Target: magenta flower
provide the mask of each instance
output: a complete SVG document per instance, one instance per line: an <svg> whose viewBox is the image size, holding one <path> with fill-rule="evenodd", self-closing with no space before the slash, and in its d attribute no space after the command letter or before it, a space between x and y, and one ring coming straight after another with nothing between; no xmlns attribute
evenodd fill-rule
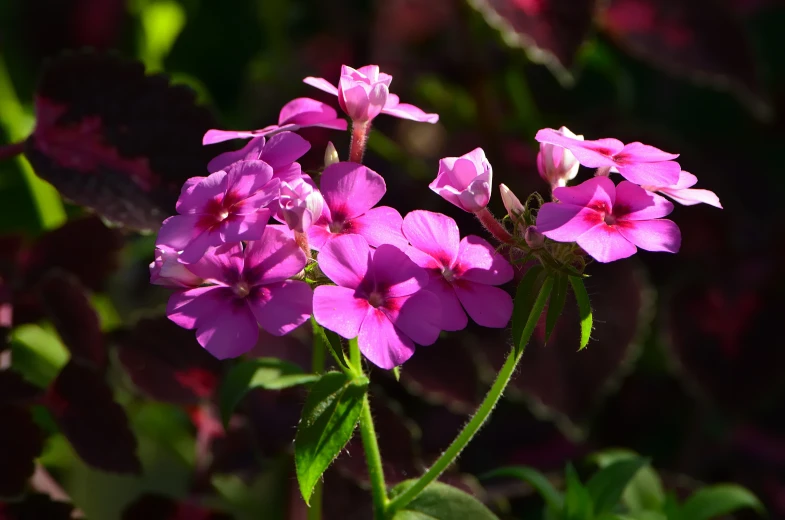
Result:
<svg viewBox="0 0 785 520"><path fill-rule="evenodd" d="M566 148L545 142L540 144L540 149L537 156L537 167L541 178L550 184L552 188L566 186L567 182L575 178L579 170L580 164L573 154ZM572 139L583 141L583 136L576 135L563 125L557 132Z"/></svg>
<svg viewBox="0 0 785 520"><path fill-rule="evenodd" d="M234 163L225 170L220 170L206 177L191 178L184 186L176 206L179 215L167 218L158 233L156 246L167 246L176 251L181 251L180 260L188 264L198 261L208 248L227 243L260 239L272 211L266 207L278 197L280 181L272 178L274 170L264 161L252 160Z"/></svg>
<svg viewBox="0 0 785 520"><path fill-rule="evenodd" d="M269 136L286 131L294 131L307 127L323 127L332 129L347 130L347 123L345 119L337 117L337 112L331 107L321 102L308 98L297 98L284 105L280 112L278 124L268 126L259 130L243 131L228 131L213 129L207 131L203 138L203 145L213 144L233 139Z"/></svg>
<svg viewBox="0 0 785 520"><path fill-rule="evenodd" d="M263 137L256 137L239 150L222 153L211 160L208 164L208 171L212 173L225 169L237 161L259 160L264 161L273 168L273 176L283 181L298 178L302 173L300 164L295 162L310 149L310 143L300 136L292 132L284 132L274 136L267 140Z"/></svg>
<svg viewBox="0 0 785 520"><path fill-rule="evenodd" d="M322 215L324 206L324 198L310 177L305 174L301 177L281 184L279 200L280 209L279 216L288 225L289 229L302 233L308 230L314 222Z"/></svg>
<svg viewBox="0 0 785 520"><path fill-rule="evenodd" d="M198 342L215 357L222 359L238 356L250 350L257 342L259 326L271 334L279 336L286 334L307 320L312 311L312 291L306 282L288 279L301 271L306 264L306 258L295 242L276 229L267 228L259 241L250 241L244 250L238 244L224 245L206 254L200 262L187 266L193 273L213 285L176 292L170 298L166 313L173 322L186 329L195 329Z"/></svg>
<svg viewBox="0 0 785 520"><path fill-rule="evenodd" d="M156 248L154 261L149 265L150 271L150 281L152 284L176 288L187 288L196 287L202 284L203 280L194 274L183 264L179 260L180 253L167 246L158 245Z"/></svg>
<svg viewBox="0 0 785 520"><path fill-rule="evenodd" d="M722 209L722 206L717 195L711 191L703 189L696 189L690 188L697 183L697 177L689 172L681 171L678 182L674 185L668 186L641 186L648 191L657 192L666 196L679 203L686 206L704 203Z"/></svg>
<svg viewBox="0 0 785 520"><path fill-rule="evenodd" d="M394 209L386 206L374 207L381 199L387 190L384 179L377 173L362 165L350 162L340 162L326 167L320 178L321 192L326 204L321 216L309 229L308 233L311 246L317 250L334 237L346 234L358 234L363 236L371 246L377 247L383 244L392 244L402 248L409 245L401 232L402 216Z"/></svg>
<svg viewBox="0 0 785 520"><path fill-rule="evenodd" d="M449 202L463 210L474 214L486 207L490 199L492 179L492 168L481 147L476 149L460 157L447 157L440 160L438 173L436 179L428 186L436 193Z"/></svg>
<svg viewBox="0 0 785 520"><path fill-rule="evenodd" d="M418 209L405 216L403 223L403 233L412 245L405 252L418 265L428 271L430 278L426 289L439 297L442 311L439 326L442 330L455 331L465 328L467 324L467 312L475 322L485 327L506 328L512 314L513 302L508 292L493 286L503 284L511 280L514 274L511 265L485 240L476 236L468 236L460 239L458 226L454 220L444 215Z"/></svg>
<svg viewBox="0 0 785 520"><path fill-rule="evenodd" d="M343 111L356 123L367 123L381 113L391 115L395 117L421 122L436 123L439 118L437 114L429 114L412 105L400 102L399 97L389 92L389 87L393 77L380 71L378 65L367 65L356 70L343 64L338 88L323 78L305 77L304 83L336 96Z"/></svg>
<svg viewBox="0 0 785 520"><path fill-rule="evenodd" d="M556 188L553 193L560 203L545 203L539 210L536 224L538 231L550 239L560 242L575 242L591 256L601 262L608 262L628 257L636 253L636 246L649 251L677 252L680 248L681 236L679 229L673 221L660 219L672 211L673 205L663 197L653 194L634 184L624 181L615 186L609 178L600 176L588 180L578 186Z"/></svg>
<svg viewBox="0 0 785 520"><path fill-rule="evenodd" d="M606 168L610 171L618 171L625 179L636 184L643 185L670 186L677 182L681 169L677 162L671 161L679 155L665 152L654 147L637 142L625 144L616 139L608 138L591 141L572 138L552 129L540 129L535 137L537 141L563 147L569 150L582 165L592 168Z"/></svg>
<svg viewBox="0 0 785 520"><path fill-rule="evenodd" d="M358 235L346 235L331 240L320 252L318 260L321 269L337 286L320 286L315 289L313 301L314 317L319 324L346 338L358 338L359 349L367 359L381 368L390 369L405 362L414 352L415 344L430 345L439 337L440 306L438 297L422 289L428 282L428 273L413 262L398 248L385 244L372 251L365 239Z"/></svg>

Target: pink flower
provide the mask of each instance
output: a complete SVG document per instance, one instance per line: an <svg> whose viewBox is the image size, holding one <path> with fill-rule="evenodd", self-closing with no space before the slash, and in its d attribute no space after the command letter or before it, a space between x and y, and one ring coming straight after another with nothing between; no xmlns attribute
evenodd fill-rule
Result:
<svg viewBox="0 0 785 520"><path fill-rule="evenodd" d="M393 77L380 71L378 65L367 65L356 70L343 64L338 88L322 78L308 77L303 80L306 84L338 97L339 104L344 112L356 123L367 123L381 113L397 117L421 122L436 123L438 119L438 114L429 114L410 104L400 103L399 97L389 92L389 87Z"/></svg>
<svg viewBox="0 0 785 520"><path fill-rule="evenodd" d="M219 360L238 356L250 350L257 342L259 326L271 334L279 336L288 333L308 319L312 309L312 291L305 282L288 279L303 270L307 259L295 242L276 229L268 228L258 241L249 242L244 251L239 244L223 245L205 255L202 261L187 266L193 273L213 285L176 292L170 298L166 313L173 322L186 329L195 329L198 342Z"/></svg>
<svg viewBox="0 0 785 520"><path fill-rule="evenodd" d="M271 214L271 210L265 207L278 197L280 181L272 178L274 170L264 161L252 160L234 163L225 170L221 170L206 177L191 178L184 186L176 206L179 215L167 218L159 231L156 245L168 246L177 251L182 251L180 259L184 264L198 261L208 248L227 243L260 239Z"/></svg>
<svg viewBox="0 0 785 520"><path fill-rule="evenodd" d="M310 245L317 250L334 237L345 234L358 234L363 236L371 246L376 247L386 243L396 245L402 248L409 245L401 232L402 216L394 209L386 206L374 207L381 199L386 191L385 182L379 174L360 164L349 162L340 162L326 167L320 178L321 193L326 203L321 216L308 230Z"/></svg>
<svg viewBox="0 0 785 520"><path fill-rule="evenodd" d="M481 148L476 149L460 157L447 157L440 160L438 173L436 179L428 186L436 193L449 202L463 210L474 214L486 207L490 199L492 179L492 168Z"/></svg>
<svg viewBox="0 0 785 520"><path fill-rule="evenodd" d="M673 205L665 199L627 181L623 181L616 187L608 177L594 177L575 187L563 187L555 189L553 194L561 203L546 203L540 208L537 218L537 229L548 238L560 242L575 242L591 256L601 262L608 262L628 257L636 253L636 246L649 251L677 252L680 248L681 238L679 228L672 221L659 219L672 211Z"/></svg>
<svg viewBox="0 0 785 520"><path fill-rule="evenodd" d="M302 233L308 230L314 221L322 215L324 204L324 198L308 175L303 176L290 182L283 182L281 186L279 200L280 209L279 213L290 229Z"/></svg>
<svg viewBox="0 0 785 520"><path fill-rule="evenodd" d="M573 154L568 149L545 142L540 144L540 150L537 156L537 166L540 176L554 188L566 186L567 182L575 178L579 170L580 164ZM574 135L567 127L562 126L557 132L572 139L583 141L583 136Z"/></svg>
<svg viewBox="0 0 785 520"><path fill-rule="evenodd" d="M439 298L422 288L428 283L428 273L413 262L398 248L385 244L372 251L365 239L358 235L346 235L331 240L321 251L318 258L320 268L337 286L320 286L315 289L313 303L314 317L318 323L345 338L357 338L360 350L372 363L386 370L404 363L414 352L415 344L429 345L435 342L440 332L438 324L440 319Z"/></svg>
<svg viewBox="0 0 785 520"><path fill-rule="evenodd" d="M307 127L322 127L340 130L347 130L347 121L338 117L335 110L324 103L308 98L297 98L284 105L280 112L278 125L271 125L262 129L247 131L228 131L213 129L207 131L203 138L203 145L212 144L238 138L248 138L273 135L285 131L294 131Z"/></svg>
<svg viewBox="0 0 785 520"><path fill-rule="evenodd" d="M302 174L301 167L296 161L310 149L310 144L302 137L292 132L284 132L274 136L267 140L263 137L256 137L239 150L222 153L211 160L208 164L208 172L213 173L220 170L224 170L237 161L259 160L264 161L273 168L273 176L283 181L297 178Z"/></svg>
<svg viewBox="0 0 785 520"><path fill-rule="evenodd" d="M186 288L197 287L203 283L202 279L194 274L183 264L179 260L180 253L167 246L158 245L156 248L154 261L149 265L150 271L150 283L158 285L177 288Z"/></svg>
<svg viewBox="0 0 785 520"><path fill-rule="evenodd" d="M696 189L690 188L697 183L697 177L689 172L681 171L677 183L670 186L641 186L648 191L658 192L685 206L703 203L722 209L722 206L717 195L711 191L703 189Z"/></svg>
<svg viewBox="0 0 785 520"><path fill-rule="evenodd" d="M511 280L514 274L511 266L488 242L478 236L466 236L461 241L456 221L444 215L421 210L408 213L403 222L403 233L412 245L405 252L418 265L428 271L430 278L426 289L439 297L442 311L439 326L442 330L457 331L467 326L467 312L475 322L485 327L506 328L512 314L513 302L509 294L503 290L492 286L503 284Z"/></svg>
<svg viewBox="0 0 785 520"><path fill-rule="evenodd" d="M627 180L640 185L670 186L677 182L681 169L678 163L671 161L679 155L665 152L654 147L637 142L625 144L615 139L608 138L591 141L587 140L583 141L569 137L554 129L541 129L534 138L541 143L546 143L563 147L569 150L581 165L592 168L606 168L612 171L617 171Z"/></svg>

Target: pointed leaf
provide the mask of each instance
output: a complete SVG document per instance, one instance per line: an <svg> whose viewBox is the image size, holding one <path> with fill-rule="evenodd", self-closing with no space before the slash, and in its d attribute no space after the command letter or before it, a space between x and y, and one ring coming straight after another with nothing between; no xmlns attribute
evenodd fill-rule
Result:
<svg viewBox="0 0 785 520"><path fill-rule="evenodd" d="M642 511L657 511L661 509L665 500L665 494L659 474L648 464L639 469L626 487L622 495L622 501L633 514ZM600 468L604 468L616 462L636 458L637 454L631 451L618 449L619 450L608 450L594 454L592 458Z"/></svg>
<svg viewBox="0 0 785 520"><path fill-rule="evenodd" d="M617 461L603 468L593 475L586 485L593 502L595 515L599 515L611 511L619 502L623 493L627 486L639 470L649 462L646 458L637 457L630 459Z"/></svg>
<svg viewBox="0 0 785 520"><path fill-rule="evenodd" d="M302 384L307 384L319 380L319 375L305 373L298 365L276 358L260 358L252 360L240 362L231 369L224 379L219 391L219 399L222 421L226 426L234 409L248 391L255 388L260 388L270 390L278 390Z"/></svg>
<svg viewBox="0 0 785 520"><path fill-rule="evenodd" d="M579 351L586 347L589 341L593 325L593 319L591 306L588 294L584 284L583 279L570 275L569 280L572 286L578 306L580 319L581 331L581 337Z"/></svg>
<svg viewBox="0 0 785 520"><path fill-rule="evenodd" d="M593 515L593 509L592 498L587 488L581 482L573 466L569 464L565 472L566 480L566 488L564 500L564 507L562 516L562 520L590 520Z"/></svg>
<svg viewBox="0 0 785 520"><path fill-rule="evenodd" d="M566 300L567 292L567 275L558 272L555 276L554 285L549 302L546 320L546 328L544 342L547 343L556 324L563 311Z"/></svg>
<svg viewBox="0 0 785 520"><path fill-rule="evenodd" d="M546 273L541 265L535 265L528 269L519 283L516 292L512 320L512 335L515 346L517 345L522 335L540 288L544 282Z"/></svg>
<svg viewBox="0 0 785 520"><path fill-rule="evenodd" d="M744 487L732 484L722 484L704 488L697 491L682 505L680 513L680 520L710 520L717 517L729 514L741 509L750 508L761 514L765 513L765 508L756 496Z"/></svg>
<svg viewBox="0 0 785 520"><path fill-rule="evenodd" d="M549 508L558 511L562 509L564 500L561 494L553 486L546 476L534 468L525 466L511 466L497 469L483 475L482 479L501 477L509 477L524 481L533 487L543 499Z"/></svg>
<svg viewBox="0 0 785 520"><path fill-rule="evenodd" d="M327 372L313 385L305 403L295 439L295 458L296 472L301 492L307 504L318 480L351 438L359 419L363 397L367 390L368 381L365 377L353 379L342 373L336 372Z"/></svg>
<svg viewBox="0 0 785 520"><path fill-rule="evenodd" d="M472 496L452 486L437 481L432 483L427 487L411 502L401 510L396 511L391 520L462 520L466 519L479 520L498 520L497 516L492 513L488 508ZM409 480L401 483L392 489L390 493L390 499L400 494L407 488L414 484L415 480Z"/></svg>

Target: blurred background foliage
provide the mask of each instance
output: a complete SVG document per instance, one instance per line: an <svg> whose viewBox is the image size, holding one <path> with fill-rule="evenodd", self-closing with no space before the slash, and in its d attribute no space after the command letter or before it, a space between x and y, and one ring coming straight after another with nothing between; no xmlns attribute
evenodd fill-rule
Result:
<svg viewBox="0 0 785 520"><path fill-rule="evenodd" d="M447 0L11 0L0 3L0 143L23 141L33 130L36 81L49 59L66 49L112 50L193 89L224 129L253 129L275 123L281 106L298 95L335 102L300 82L307 75L336 81L341 65L377 64L394 77L393 90L405 101L441 115L437 126L377 118L365 163L385 177L389 189L384 202L401 210L441 210L458 220L464 234L483 232L468 215L459 215L427 189L440 157L459 155L483 146L494 168L496 184L504 182L523 199L532 190L548 190L535 171L537 128L566 126L589 139L611 136L681 153L680 164L721 197L725 209L677 207L672 217L683 229L683 250L677 256L646 254L610 266L592 265L588 285L595 304L595 342L576 354L577 330L565 317L552 342L531 344L510 394L448 478L485 498L506 518L523 518L538 502L527 487L491 482L483 488L473 476L503 465L530 464L549 473L600 448L620 445L651 457L670 488L693 488L696 482L735 481L751 487L765 501L772 518L785 518L785 350L781 340L785 198L785 55L782 51L785 7L779 0L627 0L623 1ZM153 237L113 229L52 238L66 221L83 221L86 211L64 200L21 156L0 162L0 258L26 270L2 272L1 281L37 286L52 265L75 274L86 288L110 347L108 379L136 438L143 471L136 477L102 471L76 455L48 408L35 406L32 416L46 438L31 487L58 498L67 497L89 518L208 518L210 508L238 518L305 518L293 479L290 449L302 393L255 391L228 432L216 422L211 379L227 365L199 359L193 339L148 316L161 316L167 293L148 286L146 266L152 260ZM377 371L372 389L387 469L400 480L414 475L448 443L478 400L507 348L507 334L476 328L421 349L404 368L401 384ZM71 356L51 320L15 304L14 323L6 323L13 368L37 387L49 386ZM361 518L368 502L361 450L352 445L326 476L326 518ZM308 332L281 339L264 336L254 354L283 357L308 367ZM303 169L317 168L329 139L345 158L349 137L321 129L305 129L313 147L303 160ZM182 383L182 367L198 367L206 390L181 399L155 386L166 376ZM93 284L79 270L106 273ZM490 208L503 215L500 198L494 194ZM22 237L25 254L11 246L13 237ZM540 51L514 32L533 35Z"/></svg>

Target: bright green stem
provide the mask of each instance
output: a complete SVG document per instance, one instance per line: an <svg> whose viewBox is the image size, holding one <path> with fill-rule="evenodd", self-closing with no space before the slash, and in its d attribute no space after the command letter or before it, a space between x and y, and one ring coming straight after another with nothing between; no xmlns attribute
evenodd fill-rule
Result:
<svg viewBox="0 0 785 520"><path fill-rule="evenodd" d="M307 520L322 520L322 514L323 480L318 480L315 485L311 496L309 507L307 511ZM323 373L325 369L326 353L327 345L323 344L322 340L314 334L312 350L312 372L316 374ZM320 326L314 322L314 327ZM314 332L316 333L315 327Z"/></svg>
<svg viewBox="0 0 785 520"><path fill-rule="evenodd" d="M322 520L323 485L323 481L319 480L314 487L310 500L310 504L307 510L307 520Z"/></svg>
<svg viewBox="0 0 785 520"><path fill-rule="evenodd" d="M364 155L368 137L371 126L371 122L357 123L353 122L352 129L349 156L349 161L361 164Z"/></svg>
<svg viewBox="0 0 785 520"><path fill-rule="evenodd" d="M435 462L414 484L399 495L391 500L387 507L388 518L392 516L394 512L404 507L417 497L429 484L435 480L450 466L487 420L510 380L539 319L546 305L552 284L552 279L548 278L539 293L526 323L518 345L514 345L491 388L475 414L448 448Z"/></svg>

